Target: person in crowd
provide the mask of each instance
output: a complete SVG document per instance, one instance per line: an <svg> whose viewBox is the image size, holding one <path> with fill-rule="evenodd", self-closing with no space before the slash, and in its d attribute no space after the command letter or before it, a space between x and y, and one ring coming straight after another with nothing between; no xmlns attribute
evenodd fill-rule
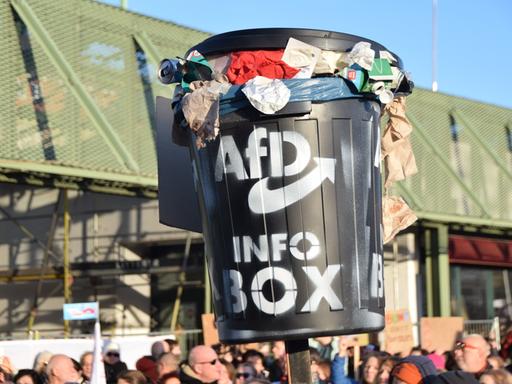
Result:
<svg viewBox="0 0 512 384"><path fill-rule="evenodd" d="M147 379L150 384L155 384L158 379L159 375L158 370L158 359L165 353L170 352L170 347L168 343L164 341L155 341L151 346L151 355L144 356L137 360L135 366L138 371L142 372Z"/></svg>
<svg viewBox="0 0 512 384"><path fill-rule="evenodd" d="M427 355L428 353L428 351L424 349L419 346L416 346L412 348L409 354L410 355Z"/></svg>
<svg viewBox="0 0 512 384"><path fill-rule="evenodd" d="M398 361L391 373L391 377L393 378L393 382L397 382L407 384L417 384L427 382L437 376L437 371L432 361L428 357L421 355L412 355Z"/></svg>
<svg viewBox="0 0 512 384"><path fill-rule="evenodd" d="M316 348L317 349L319 354L320 354L321 360L328 360L330 361L333 357L334 353L334 349L335 349L333 345L334 341L333 337L328 336L326 337L317 337L313 339L317 343Z"/></svg>
<svg viewBox="0 0 512 384"><path fill-rule="evenodd" d="M331 383L331 366L330 361L326 360L321 360L321 361L317 363L318 367L318 383L321 384L327 384Z"/></svg>
<svg viewBox="0 0 512 384"><path fill-rule="evenodd" d="M4 356L0 356L0 384L4 384L11 383L12 381L12 377L15 369L14 368L8 356L2 355Z"/></svg>
<svg viewBox="0 0 512 384"><path fill-rule="evenodd" d="M271 384L271 382L267 379L263 378L259 378L255 377L250 379L244 384Z"/></svg>
<svg viewBox="0 0 512 384"><path fill-rule="evenodd" d="M493 369L485 371L481 376L479 380L481 384L512 384L512 374L505 369Z"/></svg>
<svg viewBox="0 0 512 384"><path fill-rule="evenodd" d="M77 383L80 381L80 377L77 371L71 358L65 355L61 354L54 354L50 359L46 367L46 374L48 378L48 384L62 384Z"/></svg>
<svg viewBox="0 0 512 384"><path fill-rule="evenodd" d="M498 355L490 355L487 359L488 363L492 369L498 369L505 368L505 361Z"/></svg>
<svg viewBox="0 0 512 384"><path fill-rule="evenodd" d="M322 360L320 356L320 354L316 348L310 346L309 350L310 356L310 366L312 381L313 384L318 384L320 380L319 377L319 368L318 363Z"/></svg>
<svg viewBox="0 0 512 384"><path fill-rule="evenodd" d="M81 383L84 381L83 376L83 371L80 363L74 359L72 358L71 358L73 365L74 368L79 378L78 382Z"/></svg>
<svg viewBox="0 0 512 384"><path fill-rule="evenodd" d="M42 384L41 378L40 376L35 370L31 369L22 369L17 372L13 379L13 383L16 384Z"/></svg>
<svg viewBox="0 0 512 384"><path fill-rule="evenodd" d="M90 382L91 376L92 376L93 356L93 352L89 351L85 351L80 357L80 364L82 368L82 376L85 382Z"/></svg>
<svg viewBox="0 0 512 384"><path fill-rule="evenodd" d="M225 360L221 358L220 360L222 365L221 376L219 380L218 379L218 384L234 384L236 371L233 365Z"/></svg>
<svg viewBox="0 0 512 384"><path fill-rule="evenodd" d="M136 370L126 370L118 375L116 384L147 384L146 377L140 372Z"/></svg>
<svg viewBox="0 0 512 384"><path fill-rule="evenodd" d="M180 366L180 382L184 384L198 384L205 383L203 384L215 383L220 379L222 370L222 365L215 350L208 346L204 345L198 345L191 349L188 355L188 360Z"/></svg>
<svg viewBox="0 0 512 384"><path fill-rule="evenodd" d="M177 361L180 361L181 359L181 350L180 345L178 341L174 339L165 339L164 342L166 342L168 344L169 348L169 352L170 352L176 356Z"/></svg>
<svg viewBox="0 0 512 384"><path fill-rule="evenodd" d="M347 356L347 350L349 346L349 338L345 336L340 336L338 343L338 353L334 358L331 364L331 382L334 384L348 384L357 382L352 378L348 377L345 373L345 363ZM381 362L380 354L377 352L370 352L365 355L362 365L361 383L368 384L372 384L376 381Z"/></svg>
<svg viewBox="0 0 512 384"><path fill-rule="evenodd" d="M46 367L49 361L53 354L49 351L40 351L36 356L34 360L33 367L33 368L40 376L43 383L47 383L48 382L48 378L46 374Z"/></svg>
<svg viewBox="0 0 512 384"><path fill-rule="evenodd" d="M268 378L272 383L277 382L282 382L286 381L287 370L286 369L286 356L285 341L273 341L271 350L274 360L270 363L269 368L269 374Z"/></svg>
<svg viewBox="0 0 512 384"><path fill-rule="evenodd" d="M446 359L445 355L438 351L435 351L425 356L427 356L431 361L432 361L438 373L440 373L446 371Z"/></svg>
<svg viewBox="0 0 512 384"><path fill-rule="evenodd" d="M258 351L253 349L249 349L243 354L242 359L245 362L252 364L256 371L256 377L268 378L269 373L264 364L264 355Z"/></svg>
<svg viewBox="0 0 512 384"><path fill-rule="evenodd" d="M174 372L170 372L166 373L160 377L159 376L158 383L159 384L180 384L179 375L178 371L172 371Z"/></svg>
<svg viewBox="0 0 512 384"><path fill-rule="evenodd" d="M257 350L261 353L262 353L264 357L264 362L266 367L267 360L267 356L268 358L271 354L271 343L269 342L261 342L258 347Z"/></svg>
<svg viewBox="0 0 512 384"><path fill-rule="evenodd" d="M429 380L425 380L425 384L477 384L479 383L473 375L467 372L457 370L453 371L448 371L441 373L436 376L429 378Z"/></svg>
<svg viewBox="0 0 512 384"><path fill-rule="evenodd" d="M257 377L257 372L253 365L250 363L246 362L241 364L236 368L235 380L235 384L244 384L249 380Z"/></svg>
<svg viewBox="0 0 512 384"><path fill-rule="evenodd" d="M455 361L460 370L473 374L478 379L484 371L490 368L487 359L490 353L490 348L484 337L478 334L472 334L463 338L462 341L458 341L456 344L453 352Z"/></svg>
<svg viewBox="0 0 512 384"><path fill-rule="evenodd" d="M454 371L459 369L455 360L454 353L451 351L446 351L442 354L445 358L445 369L448 371Z"/></svg>
<svg viewBox="0 0 512 384"><path fill-rule="evenodd" d="M379 371L377 375L377 384L388 384L391 380L390 381L392 371L399 359L393 356L389 356L389 357L384 358L380 366Z"/></svg>
<svg viewBox="0 0 512 384"><path fill-rule="evenodd" d="M157 362L157 368L158 380L165 374L178 371L179 363L177 359L176 355L171 352L167 352L160 356Z"/></svg>
<svg viewBox="0 0 512 384"><path fill-rule="evenodd" d="M325 384L329 382L330 376L330 360L324 359L321 358L319 352L314 348L310 348L311 369L312 383L315 384Z"/></svg>
<svg viewBox="0 0 512 384"><path fill-rule="evenodd" d="M103 354L103 358L105 370L105 373L107 384L114 384L117 382L117 378L119 374L128 370L126 364L121 360L120 355L120 347L118 343L112 342L107 343L104 349Z"/></svg>

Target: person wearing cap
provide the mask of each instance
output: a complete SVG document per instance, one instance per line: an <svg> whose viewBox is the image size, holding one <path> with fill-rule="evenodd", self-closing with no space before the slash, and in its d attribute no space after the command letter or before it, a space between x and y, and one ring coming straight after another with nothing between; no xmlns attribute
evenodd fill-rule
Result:
<svg viewBox="0 0 512 384"><path fill-rule="evenodd" d="M117 378L119 374L128 370L127 365L121 361L120 356L120 347L117 343L110 341L105 347L103 353L103 358L105 369L105 373L107 384L114 384L117 382Z"/></svg>
<svg viewBox="0 0 512 384"><path fill-rule="evenodd" d="M412 355L400 360L395 366L391 374L394 384L402 384L400 383L411 384L425 383L437 376L437 371L432 361L427 356L416 356Z"/></svg>
<svg viewBox="0 0 512 384"><path fill-rule="evenodd" d="M486 370L491 368L488 363L487 358L490 353L490 348L484 337L478 334L472 334L465 337L460 341L457 342L453 351L455 362L460 370L473 374L478 379Z"/></svg>
<svg viewBox="0 0 512 384"><path fill-rule="evenodd" d="M180 367L180 375L179 379L182 384L208 384L217 383L221 376L222 372L222 365L216 352L211 347L204 345L198 345L191 349L189 353L187 362L184 362Z"/></svg>

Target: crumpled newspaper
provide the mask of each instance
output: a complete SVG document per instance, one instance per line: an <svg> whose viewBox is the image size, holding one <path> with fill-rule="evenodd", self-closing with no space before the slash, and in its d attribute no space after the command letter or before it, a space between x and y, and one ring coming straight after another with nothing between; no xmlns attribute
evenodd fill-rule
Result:
<svg viewBox="0 0 512 384"><path fill-rule="evenodd" d="M348 61L349 66L354 64L358 64L361 67L369 71L372 69L374 59L375 55L375 51L371 48L371 44L367 42L359 42L354 45L352 49L348 55Z"/></svg>
<svg viewBox="0 0 512 384"><path fill-rule="evenodd" d="M182 110L185 118L189 126L196 134L196 144L197 148L201 148L205 146L205 141L213 140L218 134L220 125L219 118L219 101L221 94L225 94L231 86L226 76L222 74L216 73L212 81L195 81L190 84L191 93L187 93L183 96L182 103Z"/></svg>
<svg viewBox="0 0 512 384"><path fill-rule="evenodd" d="M288 103L291 93L290 91L282 81L278 79L271 79L260 76L256 76L245 84L242 90L253 107L265 114L273 114L283 108Z"/></svg>
<svg viewBox="0 0 512 384"><path fill-rule="evenodd" d="M409 137L412 131L412 127L405 114L405 97L401 96L394 99L384 107L383 113L388 115L389 119L384 132L381 143L381 154L386 170L385 187L387 188L395 181L402 180L411 175L417 173L417 168L415 159Z"/></svg>
<svg viewBox="0 0 512 384"><path fill-rule="evenodd" d="M382 216L384 235L383 243L386 243L393 239L397 233L413 224L417 219L417 217L402 198L397 196L388 196L384 195L382 202L382 209L383 211Z"/></svg>

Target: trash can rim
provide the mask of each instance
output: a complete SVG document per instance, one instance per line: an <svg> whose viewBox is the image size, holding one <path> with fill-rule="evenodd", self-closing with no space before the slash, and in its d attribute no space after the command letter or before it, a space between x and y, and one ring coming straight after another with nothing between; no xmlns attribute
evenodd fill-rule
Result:
<svg viewBox="0 0 512 384"><path fill-rule="evenodd" d="M362 41L370 43L373 49L377 51L382 50L388 50L398 61L399 67L402 68L402 62L399 56L394 53L381 44L365 37L339 32L319 29L297 28L288 28L281 27L277 28L260 28L236 30L213 35L194 46L187 51L186 55L195 50L206 56L244 50L271 49L284 49L289 38L292 37L325 50L344 51L350 50L355 43Z"/></svg>

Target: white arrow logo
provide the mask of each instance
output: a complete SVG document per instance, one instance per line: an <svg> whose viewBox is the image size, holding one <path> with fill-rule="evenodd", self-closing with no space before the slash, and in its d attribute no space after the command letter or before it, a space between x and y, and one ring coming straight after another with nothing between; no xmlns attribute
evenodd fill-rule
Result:
<svg viewBox="0 0 512 384"><path fill-rule="evenodd" d="M270 213L278 211L298 201L308 195L320 186L325 179L329 179L333 184L335 180L335 169L336 159L329 158L313 157L318 166L302 178L282 188L269 190L268 185L269 177L264 178L255 183L249 192L248 201L251 211L257 214Z"/></svg>

